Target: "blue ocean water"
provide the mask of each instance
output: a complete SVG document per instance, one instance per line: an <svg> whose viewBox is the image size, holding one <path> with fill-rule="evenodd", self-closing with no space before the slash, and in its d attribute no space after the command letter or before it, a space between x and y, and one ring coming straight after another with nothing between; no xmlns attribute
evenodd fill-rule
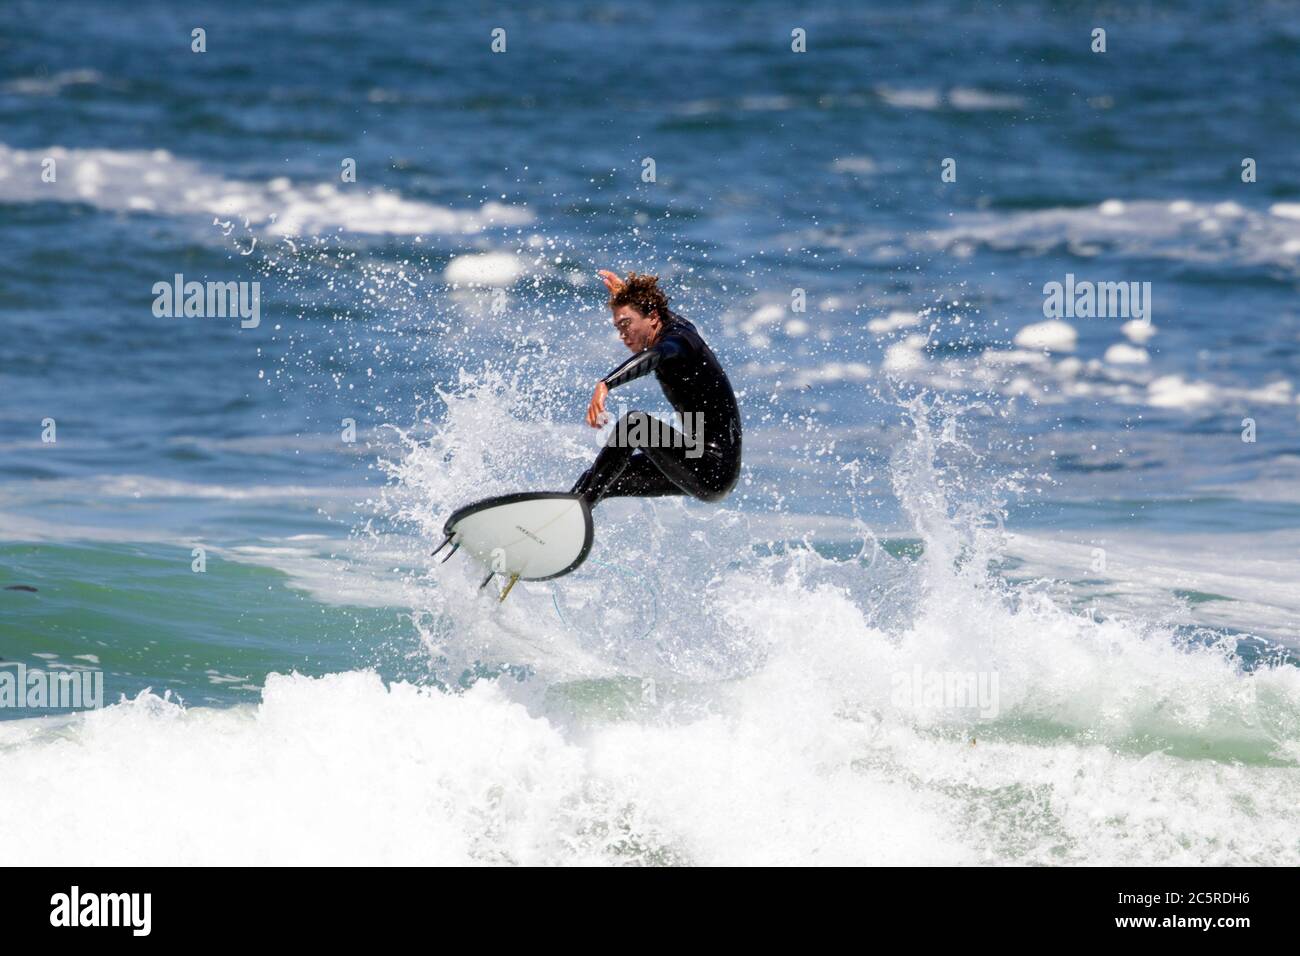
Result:
<svg viewBox="0 0 1300 956"><path fill-rule="evenodd" d="M1300 298L1300 20L1296 3L1066 6L1040 2L707 6L573 1L512 10L438 3L39 4L16 0L0 8L0 228L0 587L0 633L0 664L71 674L102 671L110 707L84 716L0 706L0 790L17 821L72 814L98 833L94 862L302 861L1294 863L1300 858ZM592 560L572 577L484 600L468 562L432 565L427 554L450 510L487 493L570 486L599 446L581 422L593 382L621 359L595 270L652 271L719 352L741 397L746 455L743 483L721 507L668 501L603 503ZM154 288L185 281L260 283L257 322L156 314ZM1128 282L1150 292L1141 315L1047 316L1047 285ZM998 715L924 705L899 690L932 674L997 674ZM39 826L40 841L4 831L17 860L81 860ZM317 814L337 829L339 800L372 823L323 844L304 838ZM613 401L664 410L652 382L615 392ZM862 814L897 821L890 837L858 825Z"/></svg>

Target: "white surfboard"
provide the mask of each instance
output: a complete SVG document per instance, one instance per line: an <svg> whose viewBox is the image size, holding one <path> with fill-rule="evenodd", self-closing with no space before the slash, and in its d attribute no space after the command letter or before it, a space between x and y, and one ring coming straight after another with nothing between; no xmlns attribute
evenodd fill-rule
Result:
<svg viewBox="0 0 1300 956"><path fill-rule="evenodd" d="M539 581L558 577L573 571L586 559L593 543L593 526L589 506L583 498L573 494L543 492L513 494L489 498L460 508L445 522L444 531L454 550L463 549L482 564L491 574L500 574L511 580Z"/></svg>

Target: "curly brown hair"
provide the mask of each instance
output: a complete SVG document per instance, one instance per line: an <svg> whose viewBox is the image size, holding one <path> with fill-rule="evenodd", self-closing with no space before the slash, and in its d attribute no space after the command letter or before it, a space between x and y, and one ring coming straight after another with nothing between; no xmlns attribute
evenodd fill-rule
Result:
<svg viewBox="0 0 1300 956"><path fill-rule="evenodd" d="M610 308L615 309L624 305L629 305L648 317L651 312L657 311L661 320L666 322L668 318L668 298L658 285L658 276L639 274L631 271L627 276L622 287L611 292L608 302Z"/></svg>

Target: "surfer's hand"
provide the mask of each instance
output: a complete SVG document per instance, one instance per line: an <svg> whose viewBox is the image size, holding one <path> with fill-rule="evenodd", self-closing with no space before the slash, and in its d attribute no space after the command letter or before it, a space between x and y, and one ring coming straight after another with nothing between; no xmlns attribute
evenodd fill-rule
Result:
<svg viewBox="0 0 1300 956"><path fill-rule="evenodd" d="M597 383L587 413L587 423L594 428L601 427L605 413L605 400L609 391L608 386L602 381Z"/></svg>
<svg viewBox="0 0 1300 956"><path fill-rule="evenodd" d="M609 270L599 270L597 274L602 280L611 293L616 292L624 286L623 280L619 278L617 274Z"/></svg>

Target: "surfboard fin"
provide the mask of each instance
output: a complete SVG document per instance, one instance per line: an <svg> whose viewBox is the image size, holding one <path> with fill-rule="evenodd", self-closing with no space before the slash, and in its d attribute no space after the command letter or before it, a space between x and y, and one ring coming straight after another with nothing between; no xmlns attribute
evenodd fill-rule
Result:
<svg viewBox="0 0 1300 956"><path fill-rule="evenodd" d="M459 548L461 544L456 543L443 559L440 563L446 563L456 552Z"/></svg>
<svg viewBox="0 0 1300 956"><path fill-rule="evenodd" d="M488 583L492 580L496 573L495 571L491 571L479 586L478 590L482 591L481 590L486 587Z"/></svg>
<svg viewBox="0 0 1300 956"><path fill-rule="evenodd" d="M498 601L500 603L504 601L517 581L519 580L520 576L517 572L511 576L509 581L505 588L500 595Z"/></svg>

